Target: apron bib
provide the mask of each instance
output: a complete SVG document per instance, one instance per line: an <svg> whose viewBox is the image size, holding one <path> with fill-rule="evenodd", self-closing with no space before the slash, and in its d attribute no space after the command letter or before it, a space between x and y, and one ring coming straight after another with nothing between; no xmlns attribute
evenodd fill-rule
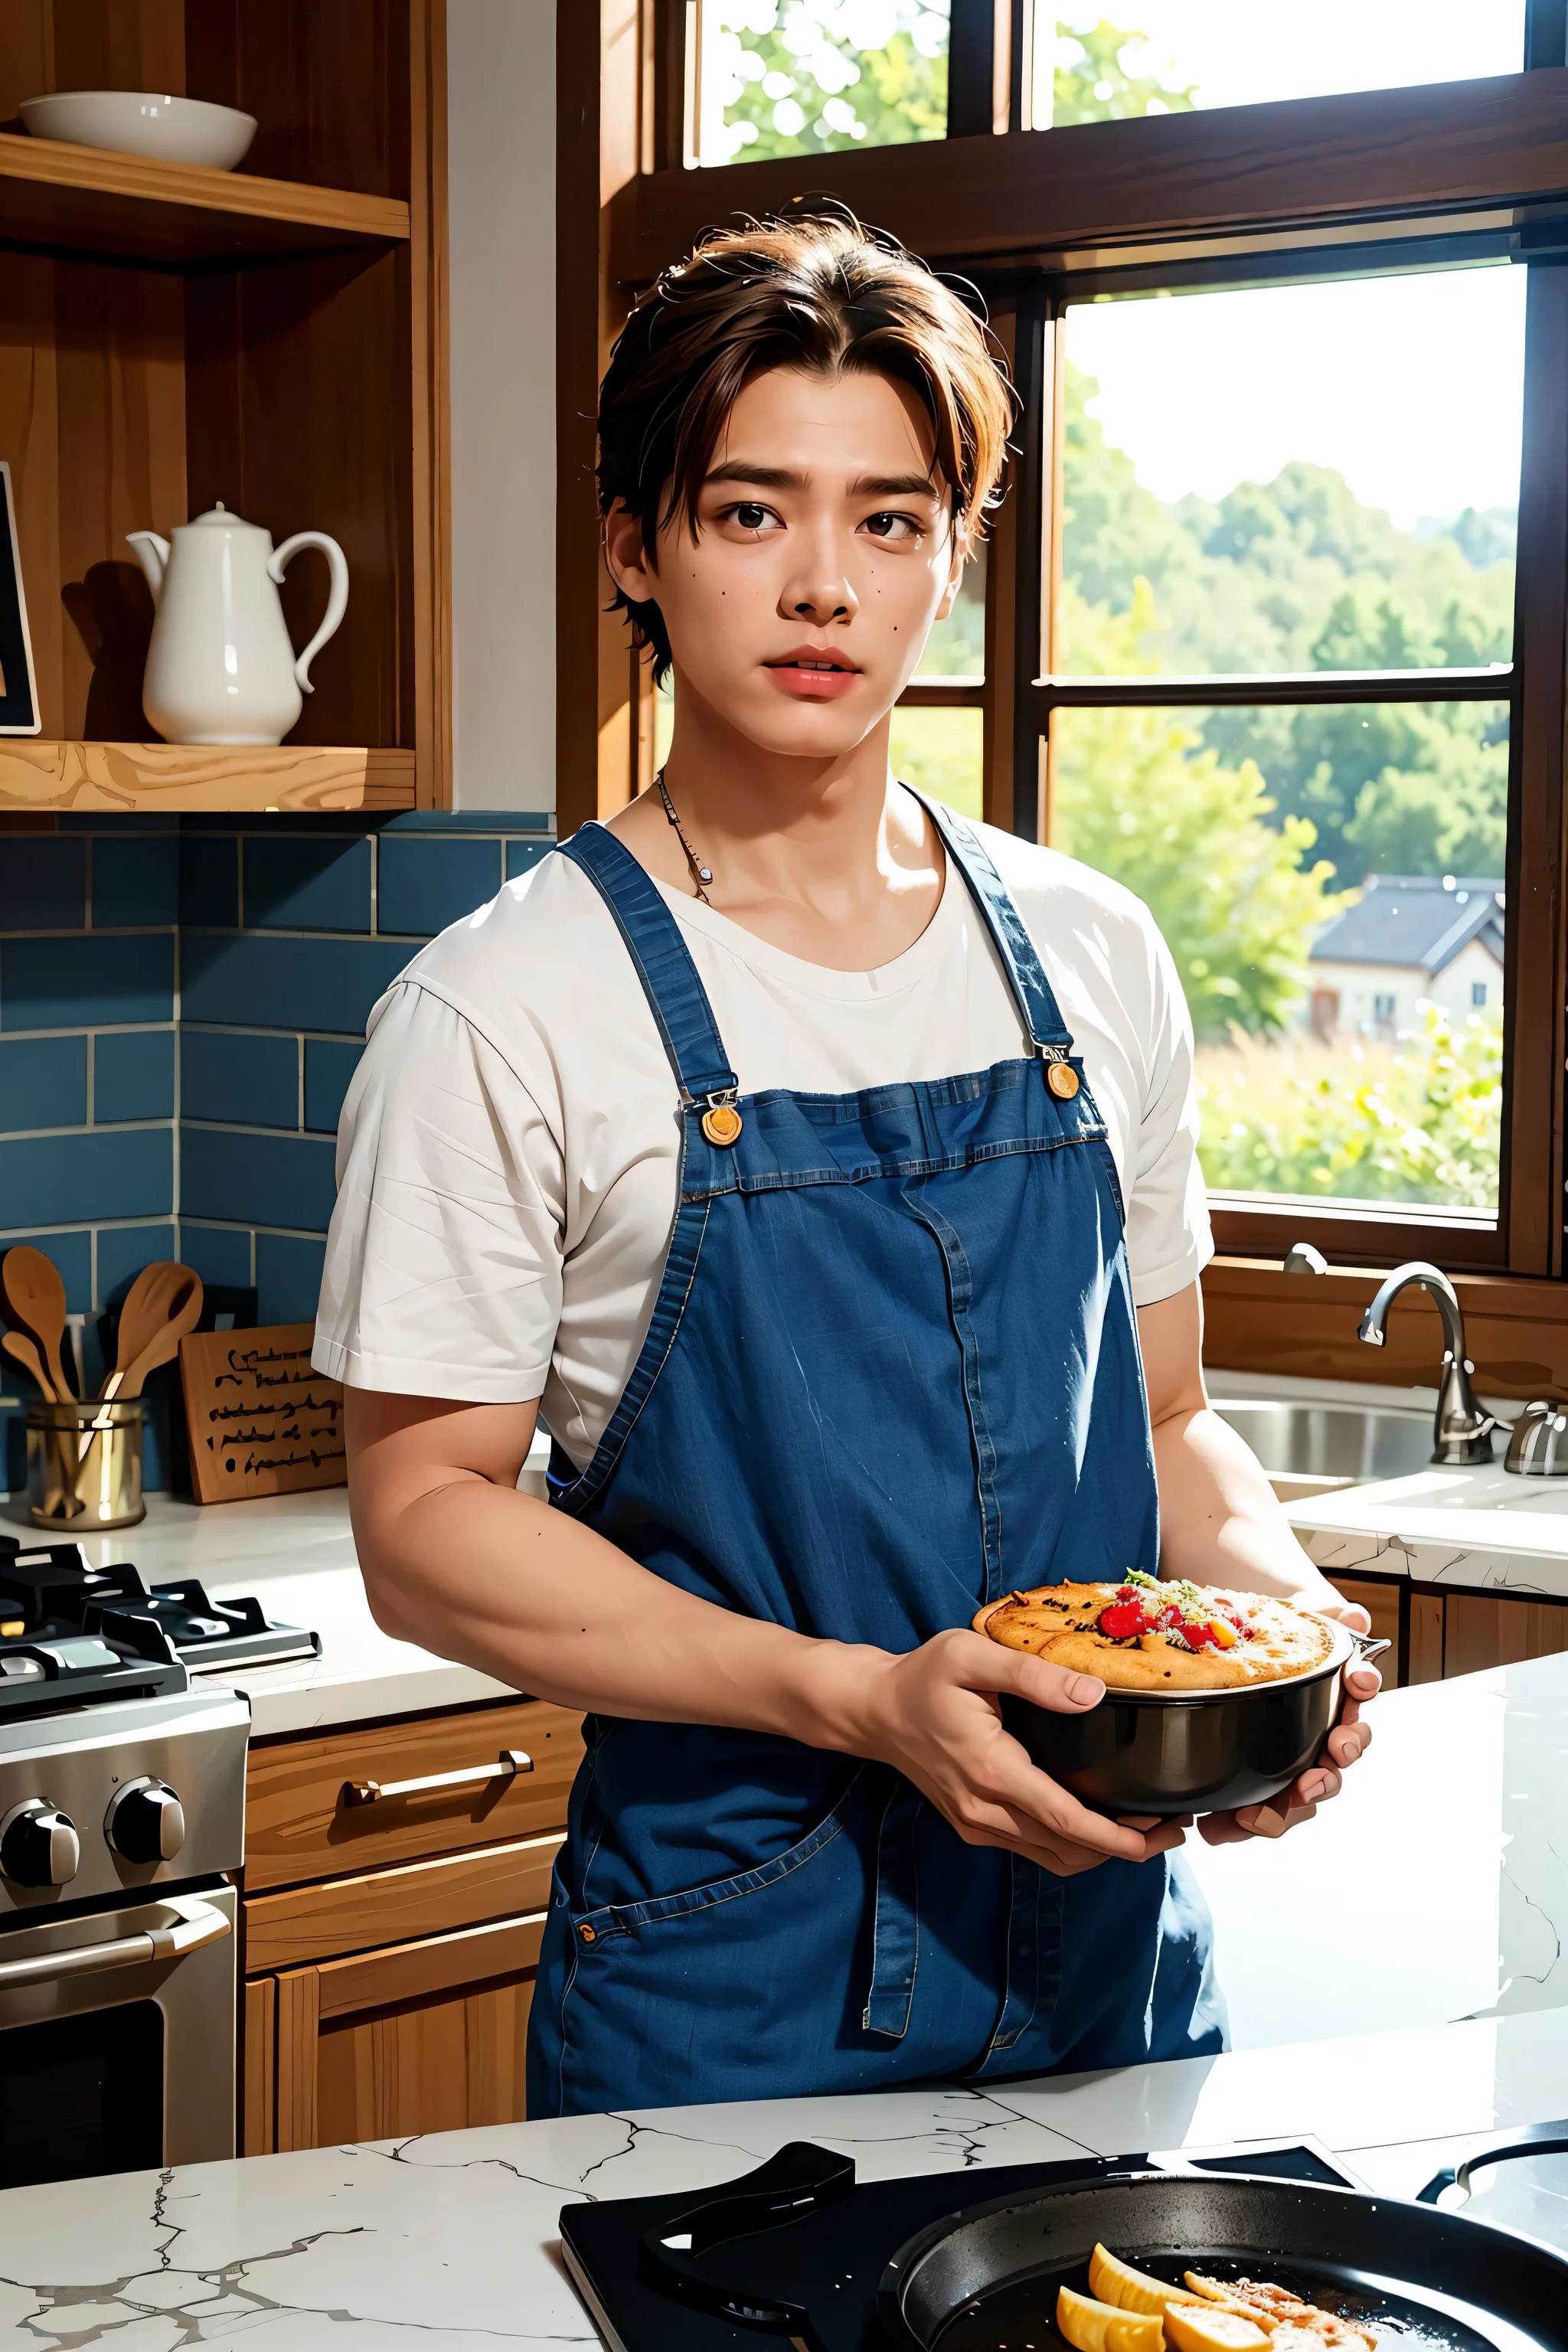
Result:
<svg viewBox="0 0 1568 2352"><path fill-rule="evenodd" d="M1035 1051L984 1071L834 1097L775 1089L742 1097L678 923L650 877L606 827L590 823L563 846L605 897L641 980L680 1087L683 1143L679 1209L648 1334L605 1436L581 1475L556 1447L551 1499L660 1576L720 1606L815 1635L905 1653L1012 1590L1158 1567L1157 1496L1118 1179L1102 1122L1029 937L976 832L943 807L925 803L996 943ZM591 1717L549 1911L529 2033L528 2114L541 2116L881 2087L953 2074L971 2080L1215 2053L1225 2042L1203 1902L1181 1860L1108 1864L1067 1880L994 1850L973 1848L893 1769L749 1731ZM733 1142L710 1142L703 1117L731 1103L742 1116Z"/></svg>

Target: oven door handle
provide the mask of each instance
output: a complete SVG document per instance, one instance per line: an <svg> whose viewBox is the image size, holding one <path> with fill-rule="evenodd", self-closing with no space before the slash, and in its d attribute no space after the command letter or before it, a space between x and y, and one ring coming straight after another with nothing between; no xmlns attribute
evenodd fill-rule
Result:
<svg viewBox="0 0 1568 2352"><path fill-rule="evenodd" d="M20 1960L0 1961L0 1990L157 1961L174 1961L232 1934L232 1924L221 1909L196 1897L179 1897L162 1906L175 1913L175 1922L123 1937Z"/></svg>

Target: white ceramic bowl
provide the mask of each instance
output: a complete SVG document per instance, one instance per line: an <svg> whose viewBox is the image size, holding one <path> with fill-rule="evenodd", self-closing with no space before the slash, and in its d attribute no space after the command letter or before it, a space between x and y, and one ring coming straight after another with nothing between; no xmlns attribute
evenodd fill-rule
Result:
<svg viewBox="0 0 1568 2352"><path fill-rule="evenodd" d="M23 102L19 110L29 133L37 138L145 156L161 162L207 166L226 171L234 169L249 148L258 125L256 117L218 104L171 95L114 91L77 91L51 94Z"/></svg>

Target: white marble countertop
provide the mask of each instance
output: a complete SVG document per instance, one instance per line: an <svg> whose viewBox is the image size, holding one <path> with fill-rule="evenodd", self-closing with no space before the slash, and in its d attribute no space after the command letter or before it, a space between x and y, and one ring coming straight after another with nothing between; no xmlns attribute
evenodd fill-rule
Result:
<svg viewBox="0 0 1568 2352"><path fill-rule="evenodd" d="M30 2352L70 2352L100 2343L123 2352L262 2343L288 2352L402 2352L599 2341L559 2262L557 2217L563 2203L710 2187L746 2172L790 2139L809 2139L853 2157L862 2179L944 2172L966 2177L953 2202L984 2194L983 2173L996 2166L1095 2154L1170 2153L1309 2135L1336 2152L1369 2189L1407 2196L1492 2130L1568 2115L1568 2012L1562 2011L973 2091L950 2089L580 2117L165 2170L0 2193L0 2343Z"/></svg>
<svg viewBox="0 0 1568 2352"><path fill-rule="evenodd" d="M1287 1504L1288 1515L1313 1560L1330 1576L1369 1570L1408 1577L1414 1582L1514 1593L1520 1597L1568 1598L1568 1480L1529 1478L1508 1473L1500 1461L1471 1468L1429 1467L1420 1472Z"/></svg>
<svg viewBox="0 0 1568 2352"><path fill-rule="evenodd" d="M1186 1848L1215 1916L1216 1968L1229 2004L1232 2044L1245 2050L1342 2035L1352 2017L1357 2033L1568 2005L1568 1654L1394 1692L1372 1707L1373 1744L1316 1819L1281 1839L1211 1849L1191 1834Z"/></svg>

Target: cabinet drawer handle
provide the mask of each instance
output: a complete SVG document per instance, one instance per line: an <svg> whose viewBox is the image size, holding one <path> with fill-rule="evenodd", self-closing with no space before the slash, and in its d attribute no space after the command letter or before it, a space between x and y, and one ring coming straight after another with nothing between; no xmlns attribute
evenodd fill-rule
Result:
<svg viewBox="0 0 1568 2352"><path fill-rule="evenodd" d="M496 1764L482 1765L389 1783L380 1783L373 1780L343 1783L341 1799L345 1807L366 1805L382 1801L433 1791L482 1784L496 1780L505 1780L534 1770L533 1759L524 1750L502 1749Z"/></svg>

